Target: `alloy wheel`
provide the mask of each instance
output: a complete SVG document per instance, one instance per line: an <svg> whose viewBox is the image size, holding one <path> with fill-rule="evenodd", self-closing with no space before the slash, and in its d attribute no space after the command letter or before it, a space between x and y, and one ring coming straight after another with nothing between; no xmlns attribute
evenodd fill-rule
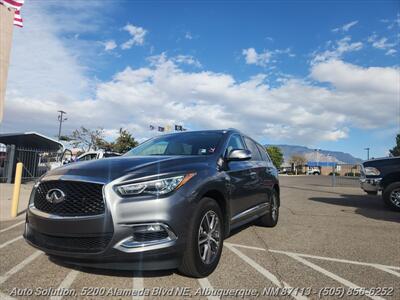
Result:
<svg viewBox="0 0 400 300"><path fill-rule="evenodd" d="M203 217L200 224L198 235L198 246L200 257L203 263L207 264L211 264L218 256L220 245L220 241L221 225L218 216L214 211L210 210Z"/></svg>
<svg viewBox="0 0 400 300"><path fill-rule="evenodd" d="M271 211L272 219L275 220L276 220L278 212L278 205L277 198L275 194L272 195L271 207Z"/></svg>
<svg viewBox="0 0 400 300"><path fill-rule="evenodd" d="M400 208L400 188L396 189L395 189L391 192L390 196L390 200L395 206Z"/></svg>

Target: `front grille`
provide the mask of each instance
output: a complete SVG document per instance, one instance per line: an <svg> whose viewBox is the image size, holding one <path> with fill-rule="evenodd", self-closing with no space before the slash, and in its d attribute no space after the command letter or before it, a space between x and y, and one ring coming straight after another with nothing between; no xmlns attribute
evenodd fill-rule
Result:
<svg viewBox="0 0 400 300"><path fill-rule="evenodd" d="M145 242L149 241L160 240L168 238L168 233L164 230L165 231L147 232L135 232L133 235L133 237L134 241L141 242Z"/></svg>
<svg viewBox="0 0 400 300"><path fill-rule="evenodd" d="M112 234L108 234L100 236L92 237L62 237L49 235L41 233L35 230L28 226L26 233L26 238L35 245L45 249L61 251L70 252L97 253L103 251L109 243L112 237Z"/></svg>
<svg viewBox="0 0 400 300"><path fill-rule="evenodd" d="M99 184L83 182L67 181L46 181L40 183L36 191L34 198L34 206L38 209L44 212L61 216L87 216L101 214L105 212L105 206L103 198L102 189L103 185ZM64 192L65 198L61 203L51 203L45 198L48 191L55 188Z"/></svg>

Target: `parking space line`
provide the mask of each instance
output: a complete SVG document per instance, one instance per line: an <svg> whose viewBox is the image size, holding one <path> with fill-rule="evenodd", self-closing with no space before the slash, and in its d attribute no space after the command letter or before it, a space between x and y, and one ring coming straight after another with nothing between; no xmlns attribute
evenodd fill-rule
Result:
<svg viewBox="0 0 400 300"><path fill-rule="evenodd" d="M138 291L138 292L144 289L144 280L141 272L134 272L133 279L133 289ZM143 300L145 296L141 295L133 295L132 298L134 300Z"/></svg>
<svg viewBox="0 0 400 300"><path fill-rule="evenodd" d="M79 271L75 270L71 270L67 275L58 287L58 290L62 290L67 289L71 286L73 282L76 278L79 273ZM63 296L53 296L49 298L51 299L49 300L61 300Z"/></svg>
<svg viewBox="0 0 400 300"><path fill-rule="evenodd" d="M292 288L285 282L281 282L277 277L267 270L250 258L237 249L233 246L225 243L225 246L234 253L256 270L273 283L279 287ZM292 295L294 299L301 300L308 299L307 297L296 295Z"/></svg>
<svg viewBox="0 0 400 300"><path fill-rule="evenodd" d="M10 244L11 244L23 238L21 237L23 236L19 236L6 242L0 245L0 249L1 249L9 245Z"/></svg>
<svg viewBox="0 0 400 300"><path fill-rule="evenodd" d="M382 271L386 272L395 276L400 277L400 273L397 272L389 268L380 266L378 265L374 266L374 267Z"/></svg>
<svg viewBox="0 0 400 300"><path fill-rule="evenodd" d="M6 231L16 227L26 222L25 221L25 220L22 221L17 223L6 228L0 230L0 233L2 233Z"/></svg>
<svg viewBox="0 0 400 300"><path fill-rule="evenodd" d="M213 287L207 278L199 278L198 281L200 285L202 288L203 289L211 291L215 289ZM206 297L208 298L206 299L211 300L217 300L221 299L217 296L211 295Z"/></svg>
<svg viewBox="0 0 400 300"><path fill-rule="evenodd" d="M9 277L13 275L22 269L27 265L30 263L43 253L42 251L36 251L31 255L8 271L3 275L0 276L0 285L7 281Z"/></svg>
<svg viewBox="0 0 400 300"><path fill-rule="evenodd" d="M249 249L261 251L266 251L266 249L257 247L250 246L238 244L226 242L224 242L224 245L228 245L236 247L244 248Z"/></svg>
<svg viewBox="0 0 400 300"><path fill-rule="evenodd" d="M369 266L379 268L377 267L392 269L396 270L400 270L400 267L371 263L369 263L354 261L344 259L332 258L305 254L290 252L286 251L274 250L271 249L267 251L276 253L280 253L288 255L295 255L301 257L311 258L316 259L330 261L360 265Z"/></svg>
<svg viewBox="0 0 400 300"><path fill-rule="evenodd" d="M311 262L310 262L299 256L294 254L285 254L292 258L305 265L315 270L348 287L353 288L360 288L360 287L353 283L329 271ZM384 298L377 296L371 296L367 294L365 295L369 297L372 299L376 300L380 300L384 299Z"/></svg>

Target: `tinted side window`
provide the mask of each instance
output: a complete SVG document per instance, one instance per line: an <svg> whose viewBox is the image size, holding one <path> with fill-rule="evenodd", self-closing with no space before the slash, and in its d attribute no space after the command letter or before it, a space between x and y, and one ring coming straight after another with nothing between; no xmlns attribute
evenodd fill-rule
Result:
<svg viewBox="0 0 400 300"><path fill-rule="evenodd" d="M270 160L268 154L266 153L266 149L262 147L263 146L257 144L257 146L261 154L262 159L265 161L269 162Z"/></svg>
<svg viewBox="0 0 400 300"><path fill-rule="evenodd" d="M248 148L251 152L252 156L252 160L261 161L262 159L259 151L256 144L251 140L249 138L245 137L245 142Z"/></svg>
<svg viewBox="0 0 400 300"><path fill-rule="evenodd" d="M240 136L236 134L231 136L227 146L226 153L227 156L232 150L237 149L245 149L243 142Z"/></svg>

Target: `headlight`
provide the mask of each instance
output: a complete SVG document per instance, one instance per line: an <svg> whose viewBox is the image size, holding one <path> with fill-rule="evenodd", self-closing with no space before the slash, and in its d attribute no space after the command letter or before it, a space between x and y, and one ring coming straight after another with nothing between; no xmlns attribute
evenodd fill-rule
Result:
<svg viewBox="0 0 400 300"><path fill-rule="evenodd" d="M119 193L124 196L133 195L145 194L162 195L166 194L181 187L193 177L197 174L195 173L188 173L188 174L154 180L141 182L137 183L128 184L119 186L116 188Z"/></svg>
<svg viewBox="0 0 400 300"><path fill-rule="evenodd" d="M380 171L377 169L373 167L366 167L364 170L365 175L370 176L376 176L380 175Z"/></svg>

